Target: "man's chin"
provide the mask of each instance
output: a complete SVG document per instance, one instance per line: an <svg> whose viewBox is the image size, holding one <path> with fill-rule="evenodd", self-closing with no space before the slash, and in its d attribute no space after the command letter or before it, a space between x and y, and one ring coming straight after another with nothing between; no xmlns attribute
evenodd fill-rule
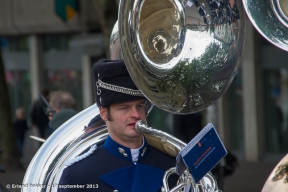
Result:
<svg viewBox="0 0 288 192"><path fill-rule="evenodd" d="M134 130L130 132L129 135L130 138L138 138L142 136L142 134L135 130Z"/></svg>

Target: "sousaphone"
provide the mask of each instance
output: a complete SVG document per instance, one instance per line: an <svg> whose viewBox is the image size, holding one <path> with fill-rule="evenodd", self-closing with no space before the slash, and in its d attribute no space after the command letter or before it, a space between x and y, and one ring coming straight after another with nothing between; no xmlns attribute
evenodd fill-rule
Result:
<svg viewBox="0 0 288 192"><path fill-rule="evenodd" d="M151 102L161 109L175 114L189 114L206 108L219 99L228 88L237 72L239 66L244 44L244 11L241 1L232 0L121 0L119 7L119 17L111 35L111 59L124 59L128 70L136 85ZM106 127L99 122L99 126L93 129L85 128L91 119L99 112L97 106L93 105L70 119L54 132L40 148L28 167L23 183L41 184L32 188L22 188L22 191L57 191L57 186L63 170L67 165L76 161L95 145L101 145L107 137L108 133ZM144 122L138 122L136 128L146 136L148 143L174 157L186 144L173 136L159 130L150 128ZM162 191L179 191L183 188L195 191L217 191L217 183L209 172L198 184L194 184L190 174L186 172L179 178L179 185L172 189L167 188L165 180L171 174L175 173L175 167L165 173Z"/></svg>
<svg viewBox="0 0 288 192"><path fill-rule="evenodd" d="M260 34L271 43L281 49L288 51L288 27L288 0L243 0L244 7L249 18L251 22Z"/></svg>

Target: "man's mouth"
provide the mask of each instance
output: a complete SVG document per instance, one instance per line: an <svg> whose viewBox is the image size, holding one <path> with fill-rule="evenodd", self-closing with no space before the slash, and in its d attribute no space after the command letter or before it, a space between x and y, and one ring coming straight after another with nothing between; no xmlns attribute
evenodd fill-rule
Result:
<svg viewBox="0 0 288 192"><path fill-rule="evenodd" d="M128 126L134 126L135 128L136 122L131 122L133 123L129 123Z"/></svg>

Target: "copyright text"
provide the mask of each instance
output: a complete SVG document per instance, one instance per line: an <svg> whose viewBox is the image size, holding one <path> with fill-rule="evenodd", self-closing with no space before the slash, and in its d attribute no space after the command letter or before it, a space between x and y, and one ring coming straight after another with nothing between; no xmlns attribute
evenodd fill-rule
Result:
<svg viewBox="0 0 288 192"><path fill-rule="evenodd" d="M8 189L13 189L30 188L45 188L54 187L66 189L67 188L98 188L98 184L68 184L64 185L52 184L51 185L45 184L35 184L30 183L26 184L7 184L6 187Z"/></svg>

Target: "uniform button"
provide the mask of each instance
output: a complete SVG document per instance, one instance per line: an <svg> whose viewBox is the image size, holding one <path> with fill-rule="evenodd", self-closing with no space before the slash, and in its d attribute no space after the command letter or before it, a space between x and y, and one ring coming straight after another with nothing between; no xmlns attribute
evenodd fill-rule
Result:
<svg viewBox="0 0 288 192"><path fill-rule="evenodd" d="M120 148L118 148L119 153L123 155L125 157L129 156L126 154L124 149Z"/></svg>

